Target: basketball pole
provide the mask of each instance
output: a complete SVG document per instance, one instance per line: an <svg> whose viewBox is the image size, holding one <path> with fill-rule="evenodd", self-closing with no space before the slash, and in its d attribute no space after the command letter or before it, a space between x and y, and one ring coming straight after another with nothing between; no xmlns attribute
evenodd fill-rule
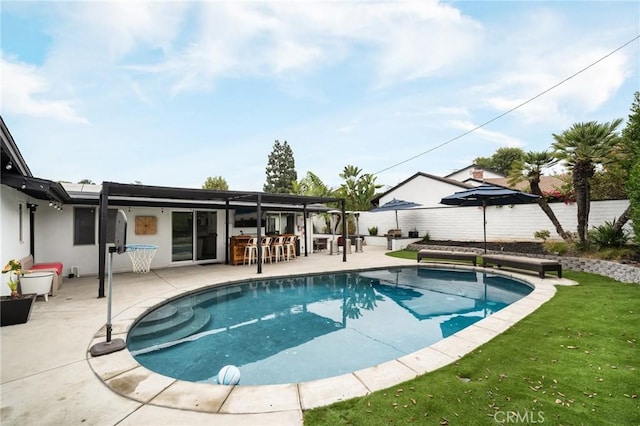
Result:
<svg viewBox="0 0 640 426"><path fill-rule="evenodd" d="M91 355L95 357L115 352L124 349L126 345L123 339L117 339L111 340L112 329L111 316L112 292L112 273L113 253L117 251L117 247L109 247L109 257L108 280L108 291L107 312L106 335L106 341L94 344L90 349Z"/></svg>

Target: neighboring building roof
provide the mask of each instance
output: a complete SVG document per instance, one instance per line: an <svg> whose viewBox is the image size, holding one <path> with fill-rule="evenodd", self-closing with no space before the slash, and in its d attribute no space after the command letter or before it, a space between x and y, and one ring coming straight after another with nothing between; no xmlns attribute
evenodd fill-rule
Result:
<svg viewBox="0 0 640 426"><path fill-rule="evenodd" d="M445 176L445 178L449 178L454 175L458 174L467 170L476 170L485 171L498 175L507 177L504 174L494 170L487 168L478 166L478 165L474 163L461 169L452 172Z"/></svg>
<svg viewBox="0 0 640 426"><path fill-rule="evenodd" d="M542 192L547 193L551 192L561 187L564 183L564 181L561 177L553 175L554 176L541 176L539 185ZM526 179L519 182L515 185L509 185L509 178L490 178L483 181L486 183L494 184L524 191L530 191L529 183Z"/></svg>
<svg viewBox="0 0 640 426"><path fill-rule="evenodd" d="M380 198L396 190L400 187L404 185L418 177L424 177L430 179L436 180L442 182L464 189L472 188L474 186L456 180L430 174L422 172L418 172L413 175L398 184L386 191L382 193L378 194L370 201L373 206L378 206Z"/></svg>

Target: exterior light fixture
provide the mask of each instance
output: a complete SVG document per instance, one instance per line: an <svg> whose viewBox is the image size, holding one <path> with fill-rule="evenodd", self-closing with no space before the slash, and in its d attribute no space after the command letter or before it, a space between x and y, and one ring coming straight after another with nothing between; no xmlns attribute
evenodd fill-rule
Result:
<svg viewBox="0 0 640 426"><path fill-rule="evenodd" d="M6 167L5 165L6 170L11 170L12 168L12 163L10 160L6 165Z"/></svg>
<svg viewBox="0 0 640 426"><path fill-rule="evenodd" d="M25 189L26 187L26 182L23 182L21 186L21 189Z"/></svg>

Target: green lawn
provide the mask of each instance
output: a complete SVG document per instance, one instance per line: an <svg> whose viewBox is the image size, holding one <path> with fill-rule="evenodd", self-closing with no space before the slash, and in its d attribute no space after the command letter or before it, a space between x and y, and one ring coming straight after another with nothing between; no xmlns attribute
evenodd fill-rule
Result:
<svg viewBox="0 0 640 426"><path fill-rule="evenodd" d="M556 296L535 312L502 334L455 363L397 386L363 397L304 412L304 425L398 425L402 424L451 425L493 425L497 423L567 425L640 425L640 354L637 349L640 330L640 285L620 283L608 278L592 274L567 271L566 278L580 282L578 286L559 286ZM402 251L393 255L415 259L415 252Z"/></svg>

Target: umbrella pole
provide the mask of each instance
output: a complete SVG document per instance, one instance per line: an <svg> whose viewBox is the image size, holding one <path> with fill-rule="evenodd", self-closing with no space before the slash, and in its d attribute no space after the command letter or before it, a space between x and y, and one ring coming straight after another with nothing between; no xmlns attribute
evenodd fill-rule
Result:
<svg viewBox="0 0 640 426"><path fill-rule="evenodd" d="M483 201L483 207L482 205L483 211L483 221L484 241L484 252L486 255L487 251L487 247L486 228L486 201Z"/></svg>
<svg viewBox="0 0 640 426"><path fill-rule="evenodd" d="M398 218L398 214L397 212L399 211L395 210L396 227L396 229L399 229Z"/></svg>

